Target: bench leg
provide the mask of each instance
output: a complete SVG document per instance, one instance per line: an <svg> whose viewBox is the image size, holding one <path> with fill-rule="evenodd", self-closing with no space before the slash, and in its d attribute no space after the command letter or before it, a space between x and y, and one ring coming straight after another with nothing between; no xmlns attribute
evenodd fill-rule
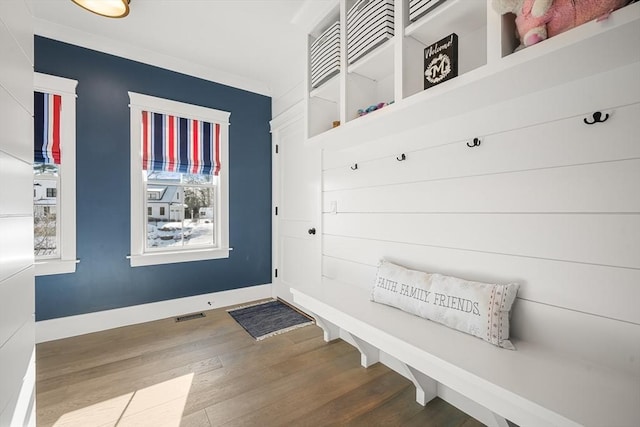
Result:
<svg viewBox="0 0 640 427"><path fill-rule="evenodd" d="M361 354L361 365L366 368L380 361L380 350L359 338L345 331L343 332L347 334L351 337Z"/></svg>
<svg viewBox="0 0 640 427"><path fill-rule="evenodd" d="M323 330L324 334L324 341L329 342L339 338L340 336L340 328L323 318L316 315L314 315L317 325Z"/></svg>
<svg viewBox="0 0 640 427"><path fill-rule="evenodd" d="M508 424L506 419L503 417L497 414L492 412L495 422L494 426L497 427L509 427L509 424Z"/></svg>
<svg viewBox="0 0 640 427"><path fill-rule="evenodd" d="M403 364L406 368L405 370L408 375L408 377L413 383L416 388L416 402L423 406L436 397L437 397L437 381L436 381L410 366Z"/></svg>

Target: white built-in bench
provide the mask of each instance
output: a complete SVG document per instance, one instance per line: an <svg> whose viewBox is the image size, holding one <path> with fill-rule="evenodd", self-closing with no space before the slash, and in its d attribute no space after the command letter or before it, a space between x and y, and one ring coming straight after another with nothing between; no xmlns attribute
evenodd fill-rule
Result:
<svg viewBox="0 0 640 427"><path fill-rule="evenodd" d="M607 364L597 364L586 355L584 359L552 350L553 343L546 347L543 342L533 343L512 339L517 351L511 351L497 347L479 339L391 307L371 302L368 289L346 284L324 277L321 286L291 288L294 302L313 315L324 332L325 342L341 338L356 346L361 353L362 366L367 367L380 361L409 378L416 385L416 400L423 405L438 395L488 424L506 427L508 420L523 427L564 426L640 426L640 373L618 370ZM594 352L608 352L597 342L592 342ZM628 338L633 341L638 337L632 334ZM638 366L631 359L629 366Z"/></svg>

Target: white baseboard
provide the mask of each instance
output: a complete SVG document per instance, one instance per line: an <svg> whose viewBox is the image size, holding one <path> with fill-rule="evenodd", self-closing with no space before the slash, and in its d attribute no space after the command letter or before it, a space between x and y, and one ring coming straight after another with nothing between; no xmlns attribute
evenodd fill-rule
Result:
<svg viewBox="0 0 640 427"><path fill-rule="evenodd" d="M147 322L190 313L228 306L271 297L272 293L271 284L266 284L206 294L115 309L36 322L36 343L40 343L95 332L130 325Z"/></svg>

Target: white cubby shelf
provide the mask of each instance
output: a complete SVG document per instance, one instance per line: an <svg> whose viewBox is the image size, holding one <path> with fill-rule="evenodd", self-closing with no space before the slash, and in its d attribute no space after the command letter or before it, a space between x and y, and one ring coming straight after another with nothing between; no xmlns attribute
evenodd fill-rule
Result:
<svg viewBox="0 0 640 427"><path fill-rule="evenodd" d="M640 1L613 12L606 20L589 22L530 47L513 52L515 45L513 16L501 16L491 8L491 0L447 0L413 24L408 19L408 0L395 0L395 36L351 65L346 62L346 36L341 34L341 72L324 85L312 90L307 86L307 143L325 148L354 146L459 115L471 111L640 61ZM452 33L459 34L459 76L423 91L423 48ZM338 8L333 11L333 17L346 23L346 12L356 0L340 0ZM358 118L357 110L377 103L391 101L395 103ZM332 121L341 121L341 126L332 129Z"/></svg>

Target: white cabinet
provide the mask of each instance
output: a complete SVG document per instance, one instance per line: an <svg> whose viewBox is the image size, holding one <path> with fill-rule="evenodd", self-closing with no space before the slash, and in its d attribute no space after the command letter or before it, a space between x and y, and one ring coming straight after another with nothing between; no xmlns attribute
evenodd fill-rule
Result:
<svg viewBox="0 0 640 427"><path fill-rule="evenodd" d="M309 35L308 46L315 42L322 32L335 22L340 22L340 70L338 74L317 88L311 88L310 60L307 75L306 105L307 143L328 147L335 144L351 146L398 133L490 105L640 61L640 3L635 3L613 12L607 20L590 22L515 53L514 17L510 15L501 16L491 8L491 0L446 0L414 22L409 21L409 0L394 0L394 36L352 63L348 63L347 17L349 10L362 0L342 0ZM457 77L424 91L424 48L455 32L458 37L459 65ZM357 111L379 103L392 104L362 116Z"/></svg>

